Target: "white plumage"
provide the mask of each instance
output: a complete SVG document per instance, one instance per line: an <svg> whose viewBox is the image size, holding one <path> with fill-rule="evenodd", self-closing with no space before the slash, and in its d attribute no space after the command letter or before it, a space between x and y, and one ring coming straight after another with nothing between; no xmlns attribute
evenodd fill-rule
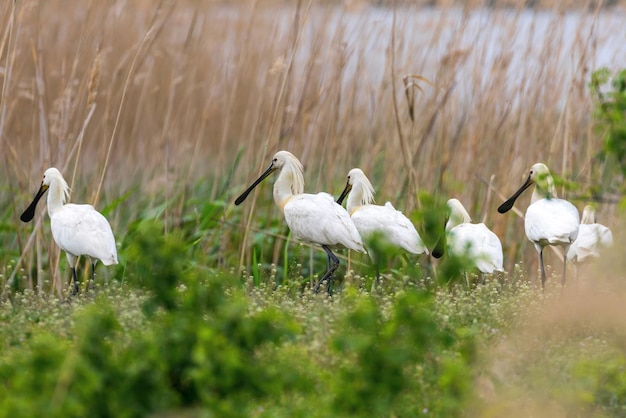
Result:
<svg viewBox="0 0 626 418"><path fill-rule="evenodd" d="M263 180L276 170L280 173L274 184L273 193L274 201L283 213L286 221L294 237L302 241L322 246L329 258L329 267L326 273L319 281L315 287L316 292L323 282L327 280L327 289L330 290L330 284L332 275L339 265L339 259L332 253L331 248L343 247L357 251L365 252L362 244L361 237L345 209L336 203L331 195L323 192L316 194L303 194L304 185L302 164L294 155L287 151L280 151L275 154L269 167L246 191L236 199L235 204L240 205L252 190Z"/></svg>
<svg viewBox="0 0 626 418"><path fill-rule="evenodd" d="M364 251L361 238L347 212L335 202L333 197L329 193L321 192L317 194L303 194L295 195L284 205L283 212L287 223L294 237L304 242L331 247L343 247L357 251Z"/></svg>
<svg viewBox="0 0 626 418"><path fill-rule="evenodd" d="M579 228L578 236L569 249L567 253L567 259L574 263L582 263L591 261L600 257L600 251L610 248L613 244L613 236L611 230L603 224L596 223L594 207L586 205L584 209Z"/></svg>
<svg viewBox="0 0 626 418"><path fill-rule="evenodd" d="M566 254L571 244L577 239L579 228L579 213L575 206L566 200L557 198L556 190L554 184L553 179L547 166L541 163L536 163L531 168L527 180L514 195L498 208L499 213L504 213L511 209L515 201L523 191L534 184L535 186L531 199L531 203L528 208L525 215L525 230L527 237L534 245L539 254L539 260L541 271L542 288L544 286L546 278L543 260L543 249L547 246L561 246ZM565 284L567 258L564 256L564 262L562 283Z"/></svg>
<svg viewBox="0 0 626 418"><path fill-rule="evenodd" d="M361 237L366 242L378 232L391 244L413 254L428 254L428 251L412 222L401 212L396 210L389 201L384 206L374 205L374 189L369 180L361 169L355 168L348 173L346 185L337 202L340 204L347 195L347 209ZM379 273L377 268L377 280L379 277ZM371 257L373 252L368 251Z"/></svg>
<svg viewBox="0 0 626 418"><path fill-rule="evenodd" d="M475 266L480 272L490 274L496 271L503 272L503 255L502 246L500 241L496 234L491 231L484 223L475 224L471 222L471 217L458 199L453 198L448 200L447 205L450 210L450 216L446 224L447 242L448 251L452 254L458 256L464 256L473 262Z"/></svg>
<svg viewBox="0 0 626 418"><path fill-rule="evenodd" d="M400 211L395 209L391 202L386 202L384 206L369 204L361 206L351 211L348 206L348 210L354 223L362 238L365 239L377 232L381 232L390 243L412 254L428 254L428 251L417 231L411 221Z"/></svg>
<svg viewBox="0 0 626 418"><path fill-rule="evenodd" d="M92 281L94 276L95 265L98 259L105 265L118 264L115 239L109 223L104 216L95 210L93 206L86 204L66 204L69 194L69 187L58 169L52 167L45 171L40 188L31 204L21 216L21 221L28 222L33 218L36 206L43 194L48 190L47 205L48 213L51 220L51 232L56 243L66 254L67 260L72 270L74 285L73 294L78 293L78 288L75 267L76 258L82 255L89 257L92 265Z"/></svg>

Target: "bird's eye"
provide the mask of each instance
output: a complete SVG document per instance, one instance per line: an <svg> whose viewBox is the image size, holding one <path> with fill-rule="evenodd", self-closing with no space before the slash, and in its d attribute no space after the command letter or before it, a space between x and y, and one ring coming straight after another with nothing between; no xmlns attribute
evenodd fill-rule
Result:
<svg viewBox="0 0 626 418"><path fill-rule="evenodd" d="M275 158L274 157L273 162L277 162L278 160L279 159Z"/></svg>

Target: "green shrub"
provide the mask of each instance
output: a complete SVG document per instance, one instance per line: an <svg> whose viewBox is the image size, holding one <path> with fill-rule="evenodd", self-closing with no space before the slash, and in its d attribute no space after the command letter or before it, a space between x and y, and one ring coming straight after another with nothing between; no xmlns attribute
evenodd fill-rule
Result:
<svg viewBox="0 0 626 418"><path fill-rule="evenodd" d="M582 404L587 406L590 415L599 416L622 416L626 415L626 358L623 353L599 360L584 360L579 363L574 372L574 375L581 387L577 395L582 402Z"/></svg>
<svg viewBox="0 0 626 418"><path fill-rule="evenodd" d="M436 416L452 416L460 414L464 402L471 393L471 377L470 366L474 359L472 336L462 331L440 326L433 315L433 296L413 289L397 296L388 319L383 317L380 307L373 298L358 298L339 326L340 331L333 341L333 350L349 360L342 363L333 387L335 396L334 404L337 414L344 416L402 416L415 415L427 411Z"/></svg>
<svg viewBox="0 0 626 418"><path fill-rule="evenodd" d="M624 193L623 182L615 178L615 173L621 173L621 179L626 175L626 69L622 69L613 75L609 69L603 68L592 73L590 88L595 104L593 115L595 120L595 130L601 137L603 141L603 149L599 156L606 166L596 189L591 192L599 195L603 190L597 190L598 185L611 190L616 188Z"/></svg>

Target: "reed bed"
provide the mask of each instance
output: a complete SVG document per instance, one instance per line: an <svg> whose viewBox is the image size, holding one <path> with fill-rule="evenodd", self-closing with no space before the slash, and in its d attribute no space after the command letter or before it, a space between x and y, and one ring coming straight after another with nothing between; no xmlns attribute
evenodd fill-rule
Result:
<svg viewBox="0 0 626 418"><path fill-rule="evenodd" d="M614 175L598 156L603 143L592 116L594 106L588 86L593 70L605 66L612 70L626 67L622 3L499 0L477 4L442 1L414 2L245 1L211 2L192 0L35 1L0 2L0 156L2 160L0 230L0 332L3 405L54 414L68 406L115 415L195 415L203 409L221 416L339 416L380 415L515 415L531 409L536 416L612 416L624 413L624 371L623 245L619 193L601 180ZM341 193L349 169L360 166L375 185L379 204L389 200L413 219L422 234L429 207L454 196L461 200L476 221L485 221L503 240L506 272L477 286L438 281L425 261L406 263L376 291L365 290L369 262L352 256L343 291L330 298L303 291L314 261L325 264L324 255L293 244L266 182L239 208L232 202L269 163L271 155L282 148L291 151L305 164L305 192ZM545 161L557 177L560 194L581 207L591 199L597 200L602 223L612 227L617 242L598 266L580 268L576 285L560 288L552 278L545 292L533 286L538 258L518 215L499 215L495 208L521 184L530 165ZM72 202L93 203L110 221L120 247L120 266L98 269L95 290L66 300L67 267L50 234L48 218L41 206L32 225L18 221L46 167L59 167L72 187ZM550 252L545 261L560 272L559 258ZM21 290L4 297L15 279ZM275 286L288 269L292 281ZM523 214L530 194L517 203ZM30 359L45 353L46 364ZM6 416L20 415L3 407Z"/></svg>
<svg viewBox="0 0 626 418"><path fill-rule="evenodd" d="M341 191L349 168L361 167L375 184L378 202L389 200L408 214L420 209L420 190L444 200L453 196L462 201L476 221L484 219L503 240L507 270L519 262L536 267L536 252L524 236L521 218L496 214L497 205L519 185L533 162L545 161L556 175L576 182L575 189L559 189L581 209L604 169L594 158L603 145L593 129L592 104L587 85L592 71L600 66L623 67L624 44L614 40L619 34L621 10L586 3L572 13L570 4L530 8L523 4L495 3L488 8L439 4L387 7L307 1L283 2L114 1L110 2L51 0L43 3L29 0L0 5L2 88L0 112L0 151L5 169L0 192L5 203L2 244L9 254L3 265L6 280L19 257L27 277L48 263L58 275L59 255L47 230L21 225L18 218L48 165L60 168L72 186L72 201L93 203L97 208L116 207L107 214L119 241L131 220L151 215L163 218L167 231L177 227L184 218L197 216L199 202L225 202L217 227L205 237L208 244L219 242L218 264L229 267L250 266L250 231L263 232L268 219L281 219L272 203L269 183L256 191L252 201L236 210L231 201L268 163L275 150L288 149L305 163L305 192L327 191L336 195ZM615 199L599 202L604 224L617 225ZM279 263L284 240L275 239L269 262ZM518 204L524 211L528 197Z"/></svg>

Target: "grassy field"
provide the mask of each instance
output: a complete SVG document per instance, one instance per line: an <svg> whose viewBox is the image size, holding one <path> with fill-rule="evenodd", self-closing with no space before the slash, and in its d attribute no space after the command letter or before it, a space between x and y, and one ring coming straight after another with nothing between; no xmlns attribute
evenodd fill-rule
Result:
<svg viewBox="0 0 626 418"><path fill-rule="evenodd" d="M0 155L4 169L0 187L0 272L3 289L0 310L0 416L82 416L89 414L129 416L614 416L626 415L624 323L621 196L623 177L602 157L603 132L596 128L590 81L594 70L606 65L613 71L626 67L620 9L548 4L533 8L501 3L487 9L438 4L434 8L337 5L326 2L64 1L21 1L0 4L1 38ZM391 257L382 288L372 288L372 270L367 257L343 252L334 297L312 296L307 287L325 267L325 253L293 242L266 182L239 208L232 202L282 148L293 152L305 164L305 192L327 191L337 197L351 168L361 167L375 186L379 204L389 200L411 218L427 243L435 241L430 225L444 220L440 204L451 197L459 197L475 221L485 221L503 241L506 274L485 280L461 274L452 259ZM495 208L521 184L530 166L539 160L551 166L560 194L581 208L595 200L603 223L612 227L617 243L599 264L582 269L563 291L552 276L545 294L537 288L537 255L517 214L498 215ZM50 233L49 220L42 207L30 225L18 221L49 166L59 167L72 188L72 202L91 203L109 219L118 242L120 265L97 270L97 289L67 301L69 270ZM557 253L546 254L550 275L561 270ZM523 213L530 199L527 195L517 205ZM81 278L87 278L87 266L80 263Z"/></svg>

